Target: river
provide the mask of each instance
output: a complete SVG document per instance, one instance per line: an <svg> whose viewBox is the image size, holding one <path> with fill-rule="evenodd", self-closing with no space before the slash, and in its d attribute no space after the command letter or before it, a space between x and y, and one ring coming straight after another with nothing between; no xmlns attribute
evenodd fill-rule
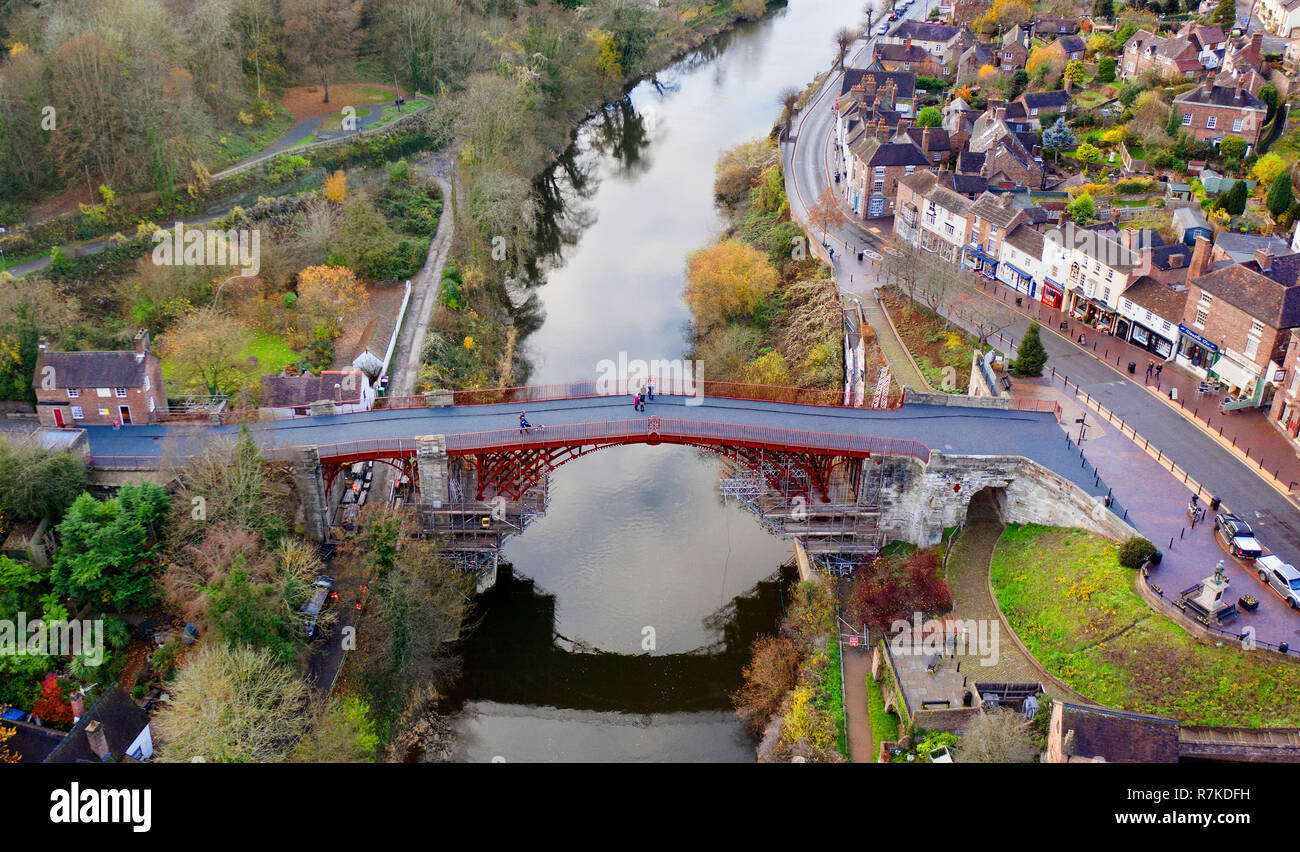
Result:
<svg viewBox="0 0 1300 852"><path fill-rule="evenodd" d="M479 598L479 623L464 647L464 675L457 690L459 758L469 761L753 761L755 752L729 704L754 637L773 629L790 576L778 570L790 557L790 546L765 531L754 517L719 497L718 466L705 452L679 447L632 446L605 450L560 467L552 476L550 512L504 548L514 573L503 571L496 588ZM723 226L711 194L718 153L769 131L779 114L778 93L790 86L802 86L832 63L834 31L857 20L860 2L794 0L761 21L740 26L680 60L585 123L569 155L540 184L546 197L539 233L552 252L544 283L532 293L539 321L524 343L533 384L595 379L603 359L681 358L685 350L684 256L714 240Z"/></svg>

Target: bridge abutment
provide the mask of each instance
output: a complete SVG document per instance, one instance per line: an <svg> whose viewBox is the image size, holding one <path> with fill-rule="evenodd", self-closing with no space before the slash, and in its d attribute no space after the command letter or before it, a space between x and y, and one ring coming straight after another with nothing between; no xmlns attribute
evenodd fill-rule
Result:
<svg viewBox="0 0 1300 852"><path fill-rule="evenodd" d="M421 506L427 509L441 509L450 502L449 482L450 478L450 461L446 448L446 435L426 435L416 437L416 459L420 482L419 493L419 501Z"/></svg>
<svg viewBox="0 0 1300 852"><path fill-rule="evenodd" d="M305 534L315 542L325 542L329 528L330 515L326 491L322 473L322 466L316 446L296 448L293 465L293 480L304 516Z"/></svg>

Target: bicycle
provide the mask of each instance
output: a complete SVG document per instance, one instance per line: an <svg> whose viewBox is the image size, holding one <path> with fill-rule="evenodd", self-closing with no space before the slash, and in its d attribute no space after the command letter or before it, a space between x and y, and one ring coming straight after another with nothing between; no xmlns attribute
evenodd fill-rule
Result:
<svg viewBox="0 0 1300 852"><path fill-rule="evenodd" d="M1193 525L1202 521L1205 515L1205 508L1195 503L1189 503L1187 509L1187 514L1192 521Z"/></svg>

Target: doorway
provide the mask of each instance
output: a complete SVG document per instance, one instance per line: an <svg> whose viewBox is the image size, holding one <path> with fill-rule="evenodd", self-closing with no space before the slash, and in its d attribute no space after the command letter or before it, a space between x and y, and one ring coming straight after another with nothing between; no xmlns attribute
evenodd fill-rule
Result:
<svg viewBox="0 0 1300 852"><path fill-rule="evenodd" d="M131 415L129 406L125 405L121 405L119 408L119 418L122 425L131 425Z"/></svg>
<svg viewBox="0 0 1300 852"><path fill-rule="evenodd" d="M64 415L61 409L55 408L53 411L55 424L56 428L63 428L65 425Z"/></svg>

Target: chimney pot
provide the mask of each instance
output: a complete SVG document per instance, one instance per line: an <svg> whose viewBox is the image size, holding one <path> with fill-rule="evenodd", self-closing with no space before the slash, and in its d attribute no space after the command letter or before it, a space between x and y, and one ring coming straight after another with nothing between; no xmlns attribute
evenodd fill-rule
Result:
<svg viewBox="0 0 1300 852"><path fill-rule="evenodd" d="M1191 261L1188 270L1188 279L1192 280L1201 276L1207 271L1209 265L1211 249L1210 239L1203 235L1198 235L1196 241Z"/></svg>
<svg viewBox="0 0 1300 852"><path fill-rule="evenodd" d="M102 722L96 720L89 723L84 729L91 749L101 761L106 760L109 755L109 748Z"/></svg>
<svg viewBox="0 0 1300 852"><path fill-rule="evenodd" d="M1266 272L1270 270L1274 255L1266 248L1260 248L1255 250L1254 257L1261 270Z"/></svg>

